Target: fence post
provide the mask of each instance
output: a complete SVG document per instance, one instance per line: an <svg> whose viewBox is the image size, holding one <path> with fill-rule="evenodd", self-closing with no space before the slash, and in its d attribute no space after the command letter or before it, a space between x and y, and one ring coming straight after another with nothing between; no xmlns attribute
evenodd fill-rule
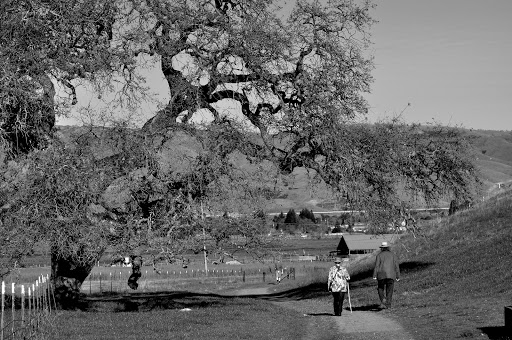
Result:
<svg viewBox="0 0 512 340"><path fill-rule="evenodd" d="M22 328L24 328L25 320L25 294L24 285L22 285L21 288L21 320Z"/></svg>
<svg viewBox="0 0 512 340"><path fill-rule="evenodd" d="M245 276L245 271L243 271L242 274L243 279L242 280L244 283L246 280L246 276L245 278L246 274Z"/></svg>
<svg viewBox="0 0 512 340"><path fill-rule="evenodd" d="M263 282L265 282L266 273L264 270L263 275Z"/></svg>
<svg viewBox="0 0 512 340"><path fill-rule="evenodd" d="M42 300L43 308L41 309L46 310L47 308L47 304L46 287L46 278L43 276L41 276L41 284L42 296Z"/></svg>
<svg viewBox="0 0 512 340"><path fill-rule="evenodd" d="M13 282L11 283L12 287L12 304L11 302L12 316L11 325L12 337L14 340L15 326L15 287L15 283Z"/></svg>
<svg viewBox="0 0 512 340"><path fill-rule="evenodd" d="M0 331L0 339L3 340L4 338L4 311L5 293L5 283L6 282L2 281L1 296L1 308Z"/></svg>
<svg viewBox="0 0 512 340"><path fill-rule="evenodd" d="M46 292L47 298L48 308L51 314L51 284L49 276L49 274L47 274L46 279L47 284L46 285Z"/></svg>
<svg viewBox="0 0 512 340"><path fill-rule="evenodd" d="M28 309L29 307L28 316L29 324L31 321L32 304L31 301L31 289L29 284L28 289Z"/></svg>
<svg viewBox="0 0 512 340"><path fill-rule="evenodd" d="M36 311L39 312L40 308L39 293L39 283L37 279L35 283L34 296L36 300L36 304L35 302L36 307Z"/></svg>
<svg viewBox="0 0 512 340"><path fill-rule="evenodd" d="M36 297L35 282L31 284L32 302L32 307L33 317L35 317L36 313Z"/></svg>

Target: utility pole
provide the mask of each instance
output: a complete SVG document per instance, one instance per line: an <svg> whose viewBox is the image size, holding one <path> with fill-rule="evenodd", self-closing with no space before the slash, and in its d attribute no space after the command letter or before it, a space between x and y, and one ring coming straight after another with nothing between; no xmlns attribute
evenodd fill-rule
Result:
<svg viewBox="0 0 512 340"><path fill-rule="evenodd" d="M207 256L205 241L206 239L204 223L204 214L203 207L203 203L202 200L200 205L201 209L201 217L203 221L203 247L204 259L205 273L207 277L208 275Z"/></svg>

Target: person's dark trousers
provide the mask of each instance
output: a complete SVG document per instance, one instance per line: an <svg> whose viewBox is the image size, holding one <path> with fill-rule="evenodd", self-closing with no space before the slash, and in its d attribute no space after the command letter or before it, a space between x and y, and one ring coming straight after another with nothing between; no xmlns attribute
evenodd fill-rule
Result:
<svg viewBox="0 0 512 340"><path fill-rule="evenodd" d="M382 280L378 280L378 293L381 303L389 308L390 306L391 308L392 299L394 287L394 279L380 279Z"/></svg>
<svg viewBox="0 0 512 340"><path fill-rule="evenodd" d="M340 316L342 314L344 298L345 296L345 292L332 292L333 298L334 315L336 316Z"/></svg>

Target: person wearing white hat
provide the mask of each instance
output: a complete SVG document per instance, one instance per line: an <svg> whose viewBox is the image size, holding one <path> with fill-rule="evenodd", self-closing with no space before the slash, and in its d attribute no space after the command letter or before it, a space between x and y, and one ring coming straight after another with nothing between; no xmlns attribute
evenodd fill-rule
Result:
<svg viewBox="0 0 512 340"><path fill-rule="evenodd" d="M386 309L391 307L395 280L398 281L400 276L399 263L397 256L391 251L388 243L385 240L380 247L381 251L376 257L375 265L373 273L373 278L377 280L377 288L380 301L380 309Z"/></svg>
<svg viewBox="0 0 512 340"><path fill-rule="evenodd" d="M342 264L342 260L339 256L335 260L335 265L330 268L328 276L328 291L332 292L333 298L334 316L341 316L343 307L344 298L348 288L348 280L350 280L350 276L346 268Z"/></svg>

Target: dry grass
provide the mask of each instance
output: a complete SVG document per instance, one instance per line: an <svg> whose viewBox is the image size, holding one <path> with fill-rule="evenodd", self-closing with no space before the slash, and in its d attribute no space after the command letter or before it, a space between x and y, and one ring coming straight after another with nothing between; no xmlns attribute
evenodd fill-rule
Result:
<svg viewBox="0 0 512 340"><path fill-rule="evenodd" d="M279 285L274 282L251 284L239 284L231 287L213 284L202 284L199 280L191 281L186 290L170 292L122 294L114 294L90 300L89 311L60 311L57 326L59 336L55 339L216 339L300 339L308 330L302 314L279 306L269 301L285 301L301 299L318 299L326 295L324 280L327 274L327 267L305 268L309 275L304 275L295 280L285 279ZM242 288L267 288L271 294L259 297L234 297L226 295ZM319 338L331 340L332 329L318 329Z"/></svg>
<svg viewBox="0 0 512 340"><path fill-rule="evenodd" d="M505 305L512 305L512 253L512 193L505 193L471 209L443 219L426 227L422 237L405 236L395 248L401 259L402 280L397 283L393 308L383 313L401 323L416 340L474 338L499 340L510 339L505 335L503 312ZM91 339L96 338L131 339L129 334L133 334L133 339L158 339L162 338L181 339L190 337L220 339L228 337L251 339L258 333L260 338L280 338L285 339L300 338L305 325L300 323L300 316L258 299L225 298L215 295L220 290L240 288L224 286L215 288L198 282L196 286L186 286L191 291L203 292L179 298L170 298L175 307L161 309L149 304L146 312L100 313L64 312L59 319L59 325L73 326L76 331L63 334L61 338ZM303 276L297 281L283 281L279 286L269 282L264 285L276 290L270 299L311 299L312 303L317 299L326 299L325 284L326 273L329 263L324 267ZM351 265L350 269L353 280L351 286L352 303L355 308L365 309L377 303L376 285L372 278L373 260L371 256ZM179 310L187 304L192 307L191 315Z"/></svg>
<svg viewBox="0 0 512 340"><path fill-rule="evenodd" d="M396 285L394 309L388 314L398 319L417 339L450 339L486 336L490 339L506 339L503 318L504 306L512 305L512 252L512 193L505 193L467 211L462 212L442 220L425 231L425 237L414 238L410 235L402 239L400 244L395 247L401 259L402 280ZM353 284L353 298L356 303L363 306L378 303L375 284L371 277L372 257L352 268L356 280Z"/></svg>
<svg viewBox="0 0 512 340"><path fill-rule="evenodd" d="M191 306L190 310L176 309L157 309L143 313L133 312L105 313L75 312L60 312L59 322L57 326L59 335L54 339L121 339L125 340L134 339L140 340L163 339L262 339L298 339L305 330L300 318L294 312L282 309L268 302L241 298L229 299L218 297L202 297L199 305Z"/></svg>

